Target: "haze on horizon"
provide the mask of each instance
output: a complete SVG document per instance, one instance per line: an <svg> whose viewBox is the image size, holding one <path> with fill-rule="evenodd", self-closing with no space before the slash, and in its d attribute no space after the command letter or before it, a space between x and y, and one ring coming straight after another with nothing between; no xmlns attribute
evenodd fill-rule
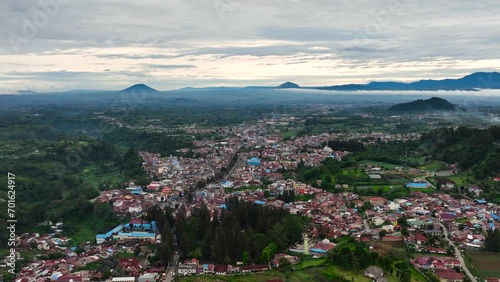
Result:
<svg viewBox="0 0 500 282"><path fill-rule="evenodd" d="M500 6L495 0L473 1L388 0L377 3L370 1L294 0L265 1L233 0L172 0L167 2L158 0L136 2L120 1L23 0L19 1L1 1L0 6L0 93L25 89L44 92L77 89L92 89L115 90L124 88L136 83L146 83L154 88L164 90L184 87L219 86L278 85L285 81L293 81L303 86L360 83L376 80L412 81L430 78L454 78L478 71L496 71L500 63L498 45L500 41Z"/></svg>

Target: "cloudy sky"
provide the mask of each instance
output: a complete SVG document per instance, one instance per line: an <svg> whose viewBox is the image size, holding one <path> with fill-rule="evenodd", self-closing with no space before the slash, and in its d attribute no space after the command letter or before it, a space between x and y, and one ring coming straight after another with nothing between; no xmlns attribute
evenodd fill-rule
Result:
<svg viewBox="0 0 500 282"><path fill-rule="evenodd" d="M471 1L467 0L356 0L352 1L324 0L148 0L141 1L107 0L8 0L0 2L0 93L22 89L41 91L57 91L73 89L121 89L135 83L146 83L160 90L174 89L186 86L215 86L276 85L286 81L293 81L303 85L329 85L386 80L412 81L424 78L459 77L475 71L495 71L500 65L500 6L496 0Z"/></svg>

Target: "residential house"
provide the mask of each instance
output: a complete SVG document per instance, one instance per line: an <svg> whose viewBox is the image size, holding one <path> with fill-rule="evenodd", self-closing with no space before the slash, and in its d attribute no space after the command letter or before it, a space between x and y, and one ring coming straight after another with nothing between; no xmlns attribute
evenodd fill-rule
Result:
<svg viewBox="0 0 500 282"><path fill-rule="evenodd" d="M462 282L464 277L464 274L456 272L455 270L449 269L443 269L441 270L436 270L435 273L438 278L443 282Z"/></svg>
<svg viewBox="0 0 500 282"><path fill-rule="evenodd" d="M364 276L368 277L374 280L384 277L384 271L380 268L376 266L370 266L365 270L364 275Z"/></svg>

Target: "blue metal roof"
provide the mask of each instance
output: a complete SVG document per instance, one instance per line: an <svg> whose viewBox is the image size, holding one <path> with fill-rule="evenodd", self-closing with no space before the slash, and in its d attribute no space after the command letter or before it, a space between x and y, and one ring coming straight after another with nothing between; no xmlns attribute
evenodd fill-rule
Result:
<svg viewBox="0 0 500 282"><path fill-rule="evenodd" d="M428 184L426 183L412 183L414 182L406 184L406 187L411 188L427 188L428 186Z"/></svg>
<svg viewBox="0 0 500 282"><path fill-rule="evenodd" d="M495 214L491 214L491 217L495 220L499 220L500 218L499 216Z"/></svg>
<svg viewBox="0 0 500 282"><path fill-rule="evenodd" d="M118 233L118 236L123 236L140 237L147 237L156 236L156 234L152 233L142 233L134 232L128 233L124 233L120 232L122 233Z"/></svg>
<svg viewBox="0 0 500 282"><path fill-rule="evenodd" d="M113 233L117 233L121 231L123 228L123 226L121 225L119 225L105 234L98 234L96 235L96 239L105 239L111 237Z"/></svg>
<svg viewBox="0 0 500 282"><path fill-rule="evenodd" d="M247 160L247 164L252 165L260 165L261 161L259 158L254 158L256 157L252 158L251 158Z"/></svg>
<svg viewBox="0 0 500 282"><path fill-rule="evenodd" d="M263 201L258 200L253 203L260 205L264 205L266 203Z"/></svg>
<svg viewBox="0 0 500 282"><path fill-rule="evenodd" d="M310 250L311 252L322 253L327 253L327 251L325 250L315 248L311 248Z"/></svg>

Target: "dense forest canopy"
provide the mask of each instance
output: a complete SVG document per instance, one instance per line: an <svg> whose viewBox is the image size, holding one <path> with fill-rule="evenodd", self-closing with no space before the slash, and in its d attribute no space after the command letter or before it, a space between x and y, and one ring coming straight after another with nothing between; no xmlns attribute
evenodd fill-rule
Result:
<svg viewBox="0 0 500 282"><path fill-rule="evenodd" d="M444 128L438 129L422 134L420 143L430 149L429 151L434 159L441 160L448 163L458 163L462 170L471 170L477 178L482 178L496 176L500 173L500 127L493 126L487 129L481 129L460 127L456 128Z"/></svg>
<svg viewBox="0 0 500 282"><path fill-rule="evenodd" d="M164 211L154 206L148 213L148 220L156 220L158 228L161 232L162 238L173 238L169 233L172 229L179 248L180 259L193 257L206 260L211 260L221 263L233 263L241 260L247 263L267 263L277 251L282 251L287 247L299 241L302 237L304 227L299 217L287 213L281 208L268 207L241 201L234 197L226 199L226 209L222 209L221 213L211 215L206 205L202 204L192 212L190 217L186 217L185 212L181 209L175 214L168 208ZM166 262L172 258L173 252L172 243L165 239L160 249L160 259Z"/></svg>

